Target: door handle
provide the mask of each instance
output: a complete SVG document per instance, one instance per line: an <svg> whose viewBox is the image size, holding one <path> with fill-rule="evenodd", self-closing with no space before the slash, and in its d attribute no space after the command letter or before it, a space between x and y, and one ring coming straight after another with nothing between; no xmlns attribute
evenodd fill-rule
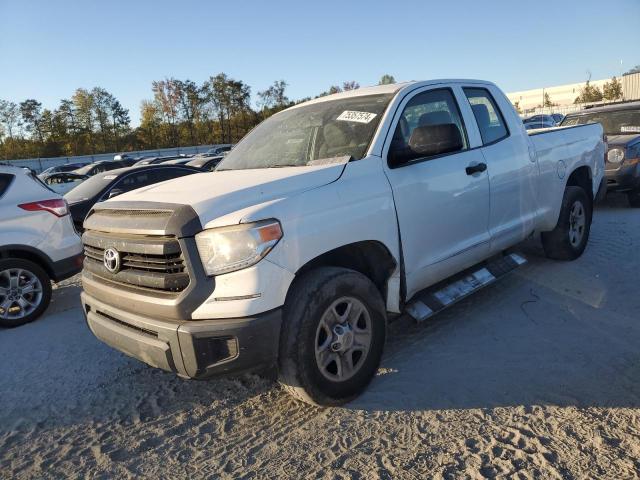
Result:
<svg viewBox="0 0 640 480"><path fill-rule="evenodd" d="M487 167L486 163L477 163L479 164L471 165L466 167L466 174L469 175L474 175L472 174L477 173L484 172L487 168Z"/></svg>

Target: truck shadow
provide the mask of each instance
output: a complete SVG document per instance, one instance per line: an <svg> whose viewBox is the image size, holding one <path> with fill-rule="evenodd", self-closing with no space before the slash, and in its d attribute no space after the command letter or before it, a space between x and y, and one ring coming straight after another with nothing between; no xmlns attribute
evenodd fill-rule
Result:
<svg viewBox="0 0 640 480"><path fill-rule="evenodd" d="M506 278L466 299L421 325L403 316L393 326L379 373L363 396L351 403L348 408L375 411L389 411L488 408L507 406L553 405L587 407L640 407L640 313L640 300L636 292L640 258L635 250L640 234L640 222L632 217L624 197L612 195L595 211L591 242L583 256L574 262L557 262L545 259L538 241L529 241L519 247L530 262Z"/></svg>

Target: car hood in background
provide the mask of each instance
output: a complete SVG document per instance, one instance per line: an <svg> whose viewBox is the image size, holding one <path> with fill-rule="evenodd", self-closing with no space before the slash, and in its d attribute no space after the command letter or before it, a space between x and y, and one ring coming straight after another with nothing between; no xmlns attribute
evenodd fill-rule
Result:
<svg viewBox="0 0 640 480"><path fill-rule="evenodd" d="M289 167L220 171L186 176L129 192L104 203L130 202L134 201L184 204L192 207L198 215L203 225L214 219L245 208L317 188L336 181L341 175L347 162L319 166Z"/></svg>
<svg viewBox="0 0 640 480"><path fill-rule="evenodd" d="M635 143L636 141L640 141L640 134L637 134L628 134L610 135L606 136L606 142L609 147L619 146L627 146L631 143Z"/></svg>

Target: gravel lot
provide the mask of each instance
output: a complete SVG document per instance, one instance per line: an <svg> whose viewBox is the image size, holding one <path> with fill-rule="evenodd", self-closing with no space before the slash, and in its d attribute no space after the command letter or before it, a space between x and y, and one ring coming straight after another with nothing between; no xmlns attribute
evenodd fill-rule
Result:
<svg viewBox="0 0 640 480"><path fill-rule="evenodd" d="M16 329L0 331L0 478L112 478L116 477L191 478L585 478L619 479L640 477L640 211L627 208L624 197L610 197L595 213L591 241L583 257L572 264L545 260L534 242L521 248L531 263L420 326L404 318L394 323L380 372L366 393L354 403L340 409L318 409L294 402L270 380L252 376L203 382L186 381L148 367L101 344L86 329L79 306L77 279L58 287L48 314L37 322Z"/></svg>

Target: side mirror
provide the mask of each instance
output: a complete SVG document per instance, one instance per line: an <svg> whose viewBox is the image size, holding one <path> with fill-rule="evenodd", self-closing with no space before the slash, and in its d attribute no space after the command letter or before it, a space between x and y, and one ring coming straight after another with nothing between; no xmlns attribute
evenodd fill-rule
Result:
<svg viewBox="0 0 640 480"><path fill-rule="evenodd" d="M108 193L108 197L109 199L124 193L124 190L115 188Z"/></svg>
<svg viewBox="0 0 640 480"><path fill-rule="evenodd" d="M390 158L393 159L393 165L397 166L415 159L428 157L457 151L463 149L463 141L459 128L454 124L449 123L445 124L427 125L415 128L410 137L408 146L393 150L390 154Z"/></svg>

